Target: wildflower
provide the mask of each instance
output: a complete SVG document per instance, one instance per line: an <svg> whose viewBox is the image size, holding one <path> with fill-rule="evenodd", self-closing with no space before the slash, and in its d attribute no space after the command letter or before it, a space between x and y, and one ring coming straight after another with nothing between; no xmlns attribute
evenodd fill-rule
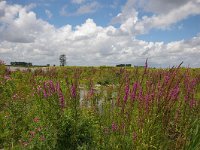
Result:
<svg viewBox="0 0 200 150"><path fill-rule="evenodd" d="M43 129L40 127L36 128L37 131L39 132Z"/></svg>
<svg viewBox="0 0 200 150"><path fill-rule="evenodd" d="M148 98L150 98L148 94L145 96L145 104L146 112L148 112L149 108L149 103L150 99Z"/></svg>
<svg viewBox="0 0 200 150"><path fill-rule="evenodd" d="M112 131L116 131L117 130L117 126L116 123L113 122L112 125Z"/></svg>
<svg viewBox="0 0 200 150"><path fill-rule="evenodd" d="M64 108L64 97L62 93L62 91L60 91L59 94L59 99L61 108Z"/></svg>
<svg viewBox="0 0 200 150"><path fill-rule="evenodd" d="M164 78L164 83L167 84L170 79L170 76L166 75Z"/></svg>
<svg viewBox="0 0 200 150"><path fill-rule="evenodd" d="M138 85L137 81L135 84L134 82L132 93L131 92L131 96L132 102L134 100L136 96L136 92Z"/></svg>
<svg viewBox="0 0 200 150"><path fill-rule="evenodd" d="M196 101L193 99L191 99L190 102L190 108L192 108L196 106Z"/></svg>
<svg viewBox="0 0 200 150"><path fill-rule="evenodd" d="M76 96L76 88L74 84L73 84L71 88L71 94L74 99Z"/></svg>
<svg viewBox="0 0 200 150"><path fill-rule="evenodd" d="M125 89L124 102L126 103L128 98L129 92L129 84L127 82Z"/></svg>
<svg viewBox="0 0 200 150"><path fill-rule="evenodd" d="M30 134L33 138L35 136L36 132L34 131L30 131Z"/></svg>
<svg viewBox="0 0 200 150"><path fill-rule="evenodd" d="M52 80L49 81L51 93L52 91L54 93L56 89L55 88L54 84L53 84Z"/></svg>
<svg viewBox="0 0 200 150"><path fill-rule="evenodd" d="M46 90L44 88L43 93L45 98L49 97L47 95L47 94Z"/></svg>
<svg viewBox="0 0 200 150"><path fill-rule="evenodd" d="M36 117L32 120L36 123L39 122L39 118L37 117Z"/></svg>
<svg viewBox="0 0 200 150"><path fill-rule="evenodd" d="M14 94L12 97L13 99L17 99L18 98L18 94Z"/></svg>
<svg viewBox="0 0 200 150"><path fill-rule="evenodd" d="M170 96L172 100L178 99L177 98L180 90L178 85L171 91Z"/></svg>
<svg viewBox="0 0 200 150"><path fill-rule="evenodd" d="M37 91L39 94L42 90L41 86L39 85L38 84Z"/></svg>

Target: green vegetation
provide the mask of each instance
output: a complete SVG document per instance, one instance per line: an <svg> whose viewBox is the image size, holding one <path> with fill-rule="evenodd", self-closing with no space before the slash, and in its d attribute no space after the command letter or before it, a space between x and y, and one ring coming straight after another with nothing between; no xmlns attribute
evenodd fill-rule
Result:
<svg viewBox="0 0 200 150"><path fill-rule="evenodd" d="M179 67L167 69L153 69L147 68L147 62L145 68L132 68L102 67L53 67L45 70L39 69L32 71L30 69L26 71L16 71L10 72L1 61L0 66L0 149L55 149L62 150L67 149L71 150L96 149L114 150L149 149L175 149L196 150L200 149L200 69L181 68Z"/></svg>

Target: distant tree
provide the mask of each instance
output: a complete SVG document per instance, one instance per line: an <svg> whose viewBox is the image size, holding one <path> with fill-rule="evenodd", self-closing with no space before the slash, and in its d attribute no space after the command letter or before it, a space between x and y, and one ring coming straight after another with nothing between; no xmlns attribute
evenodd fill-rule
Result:
<svg viewBox="0 0 200 150"><path fill-rule="evenodd" d="M65 66L66 64L66 56L67 55L63 54L62 55L61 54L59 58L60 62L60 66Z"/></svg>

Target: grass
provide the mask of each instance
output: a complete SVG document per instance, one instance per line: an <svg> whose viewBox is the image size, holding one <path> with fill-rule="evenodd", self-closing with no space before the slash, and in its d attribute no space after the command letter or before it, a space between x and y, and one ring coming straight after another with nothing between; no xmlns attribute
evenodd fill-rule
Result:
<svg viewBox="0 0 200 150"><path fill-rule="evenodd" d="M128 68L102 67L56 67L50 68L45 71L41 69L21 71L9 71L1 61L0 68L0 149L73 149L139 149L187 149L196 150L200 149L200 101L200 69L181 68L180 65L174 68L162 69L152 69L147 67L147 61L145 68ZM81 92L83 93L80 97Z"/></svg>

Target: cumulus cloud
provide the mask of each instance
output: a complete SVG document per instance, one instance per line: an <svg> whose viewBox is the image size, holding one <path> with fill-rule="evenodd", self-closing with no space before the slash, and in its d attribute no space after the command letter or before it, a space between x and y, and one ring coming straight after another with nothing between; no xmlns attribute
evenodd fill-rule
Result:
<svg viewBox="0 0 200 150"><path fill-rule="evenodd" d="M133 35L134 36L141 34L148 33L148 31L154 28L159 29L165 30L170 28L171 26L172 25L192 15L199 15L200 13L200 1L198 0L193 0L189 1L185 0L160 0L162 1L154 0L150 1L144 0L140 1L134 0L127 0L126 4L123 6L121 12L116 16L112 19L111 24L115 24L119 23L121 25L120 29L123 31ZM139 20L138 15L139 14L137 10L138 9L138 5L144 9L149 11L155 13L154 15L147 17L149 16L143 16L141 20L140 18Z"/></svg>
<svg viewBox="0 0 200 150"><path fill-rule="evenodd" d="M187 18L187 17L191 15L195 15L200 14L200 2L196 0L192 1L188 1L187 3L185 3L179 7L170 11L167 13L163 14L155 15L151 17L143 17L143 19L137 22L137 24L132 28L135 28L135 31L140 33L149 32L147 31L153 28L164 29L165 29L170 27L171 25L176 23L182 20Z"/></svg>
<svg viewBox="0 0 200 150"><path fill-rule="evenodd" d="M11 61L22 61L33 62L33 64L59 64L59 54L66 54L69 65L115 65L119 63L130 63L136 65L143 65L146 58L149 58L150 65L161 67L177 64L184 60L186 65L190 64L191 67L196 67L200 64L200 60L196 58L200 57L200 34L189 40L185 40L172 42L166 44L162 42L148 42L136 39L133 33L135 31L133 27L137 26L138 22L142 22L145 20L138 20L136 10L131 11L133 15L129 15L126 9L130 9L127 5L122 12L122 17L115 18L121 22L120 28L117 28L111 25L106 27L98 26L92 19L88 19L82 24L74 27L70 25L65 25L59 28L58 28L43 20L37 18L34 12L20 5L10 5L5 2L0 2L0 11L3 12L0 18L0 59L2 59L8 63ZM192 60L196 59L196 61Z"/></svg>
<svg viewBox="0 0 200 150"><path fill-rule="evenodd" d="M4 14L0 19L1 26L0 27L0 40L3 41L5 40L10 42L25 43L29 43L34 42L38 35L38 33L42 33L43 31L48 29L51 28L52 25L51 25L40 19L37 19L35 13L31 11L28 11L27 7L23 7L19 5L9 5L4 1L0 3L0 10L5 12L4 13Z"/></svg>
<svg viewBox="0 0 200 150"><path fill-rule="evenodd" d="M137 16L138 14L135 8L136 5L135 0L128 0L125 5L126 6L123 6L121 11L117 16L113 18L111 22L112 24L119 23L123 23L127 20L131 18L131 19L136 20L137 20Z"/></svg>

